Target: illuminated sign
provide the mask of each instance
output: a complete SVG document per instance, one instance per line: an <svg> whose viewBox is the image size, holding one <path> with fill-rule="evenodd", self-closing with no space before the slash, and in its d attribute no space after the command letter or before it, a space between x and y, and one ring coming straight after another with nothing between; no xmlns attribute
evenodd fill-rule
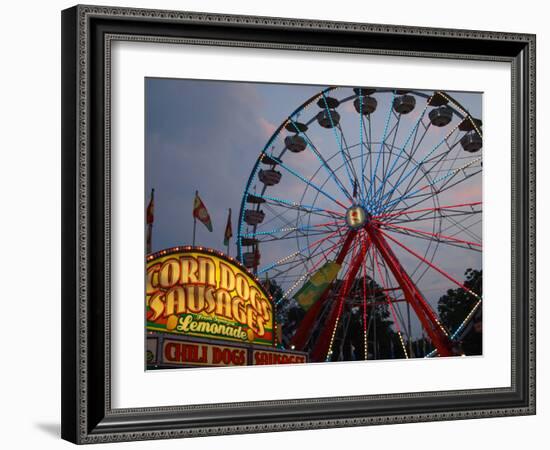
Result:
<svg viewBox="0 0 550 450"><path fill-rule="evenodd" d="M248 344L233 344L210 339L192 338L184 336L159 335L148 336L148 342L154 340L156 353L157 338L159 342L158 350L159 354L155 360L148 361L148 368L162 368L178 366L182 367L201 366L236 366L294 364L307 363L307 353L270 348Z"/></svg>
<svg viewBox="0 0 550 450"><path fill-rule="evenodd" d="M306 363L307 359L306 354L296 352L264 350L262 349L254 349L252 352L252 365L265 365L288 364Z"/></svg>
<svg viewBox="0 0 550 450"><path fill-rule="evenodd" d="M247 365L247 348L226 345L222 345L198 342L165 339L163 342L162 356L163 362L167 364L188 365L232 366L240 366Z"/></svg>
<svg viewBox="0 0 550 450"><path fill-rule="evenodd" d="M147 330L178 334L273 346L274 342L274 315L271 299L257 279L235 260L213 250L196 247L175 247L148 256L146 268L146 300Z"/></svg>

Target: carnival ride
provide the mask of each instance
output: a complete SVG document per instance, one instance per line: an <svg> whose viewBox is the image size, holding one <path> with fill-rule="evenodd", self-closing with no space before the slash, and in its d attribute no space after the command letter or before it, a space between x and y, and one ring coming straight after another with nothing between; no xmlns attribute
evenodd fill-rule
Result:
<svg viewBox="0 0 550 450"><path fill-rule="evenodd" d="M352 311L360 311L365 360L369 354L369 309L381 301L387 305L404 357L414 356L405 343L411 341L411 326L403 318L412 310L420 328L434 348L428 356L451 356L461 354L458 338L482 304L481 296L467 288L460 280L465 268L451 270L448 266L479 262L482 245L481 222L482 123L447 92L358 87L354 88L329 87L312 96L285 119L267 142L254 164L242 198L237 240L238 260L259 277L265 277L281 287L282 293L274 302L279 306L291 300L295 292L327 262L338 264L338 273L307 311L292 337L292 347L309 352L312 362L343 359L341 350L334 343L343 341ZM446 329L434 310L431 286L443 286L437 278L466 290L476 301L455 330Z"/></svg>

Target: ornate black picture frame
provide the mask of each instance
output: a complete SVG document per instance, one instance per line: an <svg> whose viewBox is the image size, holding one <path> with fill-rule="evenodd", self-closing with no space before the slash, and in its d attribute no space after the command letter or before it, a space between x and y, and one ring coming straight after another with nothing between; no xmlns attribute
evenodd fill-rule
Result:
<svg viewBox="0 0 550 450"><path fill-rule="evenodd" d="M62 438L79 444L90 443L322 428L535 414L535 35L335 22L88 6L76 6L62 11ZM512 140L512 262L511 387L500 388L254 402L128 409L113 409L111 405L110 303L110 113L110 45L117 40L261 48L509 62L511 66Z"/></svg>

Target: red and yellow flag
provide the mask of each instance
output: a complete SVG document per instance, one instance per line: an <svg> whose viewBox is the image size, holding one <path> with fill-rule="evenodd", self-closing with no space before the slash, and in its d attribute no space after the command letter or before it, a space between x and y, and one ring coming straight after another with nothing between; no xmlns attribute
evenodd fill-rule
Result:
<svg viewBox="0 0 550 450"><path fill-rule="evenodd" d="M231 208L229 208L229 213L225 230L224 237L224 245L229 245L229 241L232 237L233 236L231 220Z"/></svg>
<svg viewBox="0 0 550 450"><path fill-rule="evenodd" d="M208 211L199 196L197 190L196 192L194 201L193 212L193 218L197 219L203 223L210 232L214 231L213 230L211 219L209 215Z"/></svg>

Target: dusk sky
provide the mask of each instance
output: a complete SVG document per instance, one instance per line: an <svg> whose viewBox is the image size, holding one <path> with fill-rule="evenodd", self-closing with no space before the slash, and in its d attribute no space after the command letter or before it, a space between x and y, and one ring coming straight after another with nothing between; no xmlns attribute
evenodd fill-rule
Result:
<svg viewBox="0 0 550 450"><path fill-rule="evenodd" d="M197 244L226 251L223 241L228 208L232 209L233 236L230 253L236 257L236 239L240 206L249 176L260 153L275 130L301 103L328 86L269 84L148 78L145 82L146 115L145 120L145 186L144 205L148 203L151 189L155 188L155 218L153 234L153 251L179 245L191 244L193 224L192 209L196 189L212 217L213 233L209 232L203 224L197 223ZM462 281L466 267L481 268L481 253L440 245L433 262ZM282 183L265 194L295 200L328 208L330 200L319 195L290 174L283 171ZM287 164L335 196L339 193L323 171L318 172L319 163L308 150L289 155ZM323 129L314 122L307 134L327 159L333 154L334 169L343 181L346 177L341 162L337 163L338 141L332 130ZM475 176L440 195L440 205L481 201L481 176ZM432 305L447 289L457 287L430 269L417 284ZM260 267L290 254L310 242L297 239L263 246ZM359 142L358 114L353 108L352 102L347 102L337 109L342 116L342 128L350 147ZM378 109L372 116L373 141L384 134L390 94L373 94L378 101ZM481 93L464 93L453 92L452 96L475 117L481 117L482 97ZM396 133L395 147L404 142L414 122L418 120L424 107L419 100L417 106L406 118ZM430 130L419 153L428 152L459 119L455 117L448 127ZM460 158L481 156L482 151L472 155L461 150L457 159L441 165L431 175L434 180L460 165ZM428 241L393 234L423 255ZM412 271L419 262L414 257L395 248L404 266ZM462 222L476 235L482 236L478 214ZM289 225L290 216L272 219L268 227L279 228ZM300 120L309 119L320 110L315 104L302 113ZM353 91L347 87L334 95L340 98L351 95ZM414 224L417 229L431 231L431 223ZM461 230L444 223L442 230L449 226L448 234L457 233ZM281 151L281 138L275 142L274 155ZM259 192L263 186L256 180L251 187ZM430 206L428 201L418 207Z"/></svg>

